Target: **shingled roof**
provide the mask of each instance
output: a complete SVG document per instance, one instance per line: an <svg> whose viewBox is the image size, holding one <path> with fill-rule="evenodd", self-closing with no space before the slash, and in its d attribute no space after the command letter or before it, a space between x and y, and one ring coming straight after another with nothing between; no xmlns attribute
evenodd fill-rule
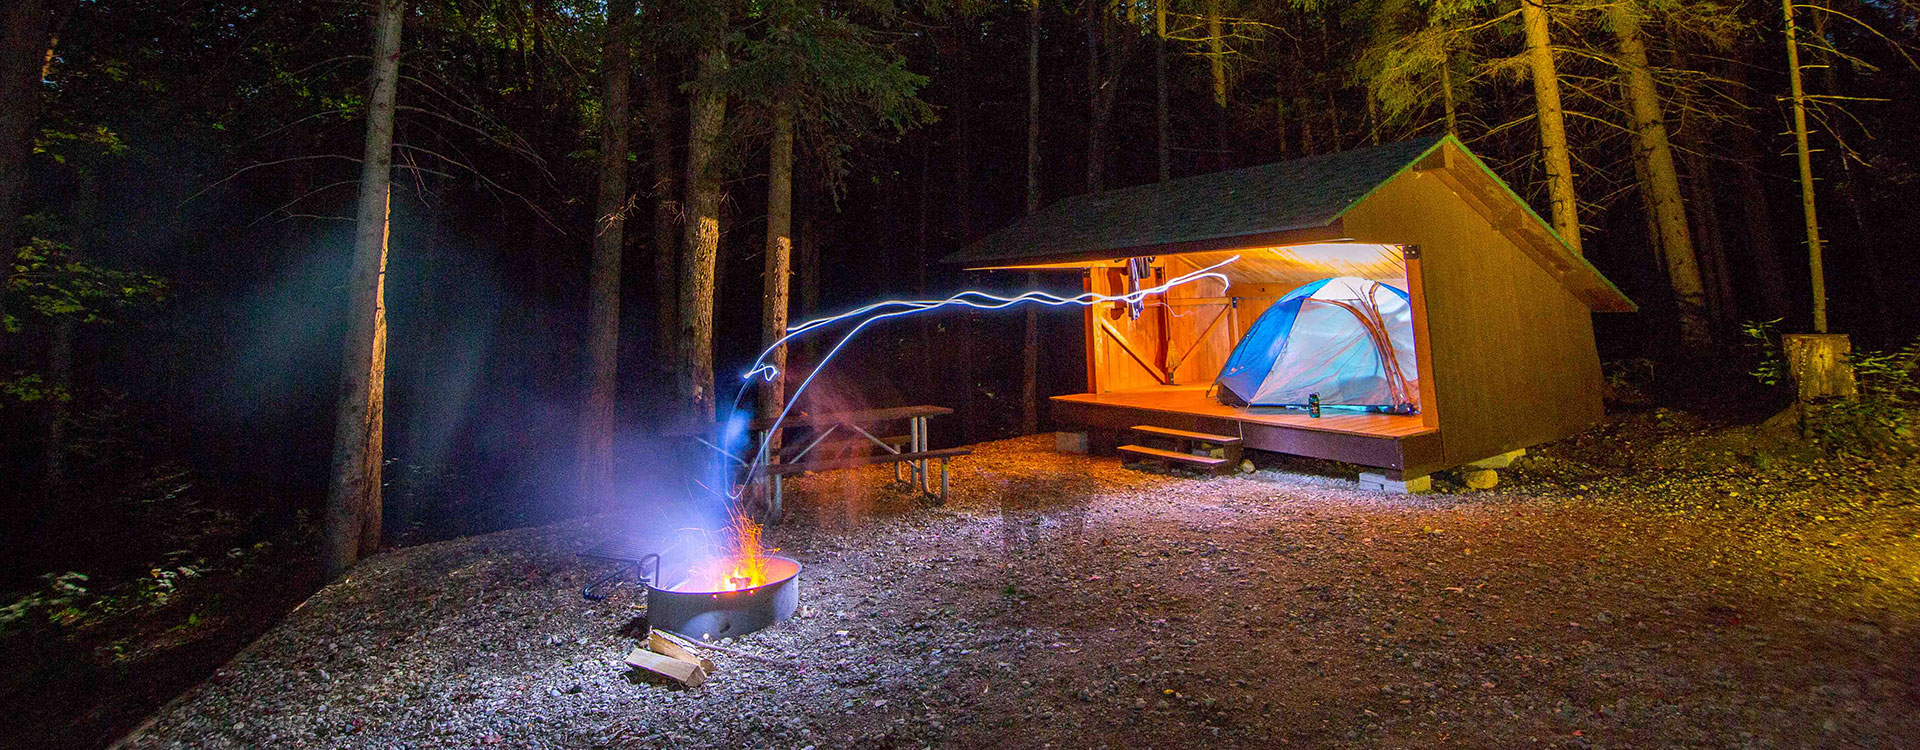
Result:
<svg viewBox="0 0 1920 750"><path fill-rule="evenodd" d="M1263 237L1331 226L1346 209L1420 158L1444 139L1436 136L1066 198L1054 203L946 258L946 262L974 267L1105 259L1137 254L1125 251L1148 249L1163 253L1242 247Z"/></svg>

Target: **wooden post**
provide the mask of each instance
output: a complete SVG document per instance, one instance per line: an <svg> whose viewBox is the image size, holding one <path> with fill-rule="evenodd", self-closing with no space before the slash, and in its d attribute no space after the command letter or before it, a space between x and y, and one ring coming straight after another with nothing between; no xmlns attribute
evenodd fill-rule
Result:
<svg viewBox="0 0 1920 750"><path fill-rule="evenodd" d="M1787 334L1782 336L1782 343L1790 373L1796 385L1799 400L1806 401L1822 397L1851 396L1857 392L1853 368L1848 359L1851 347L1849 337L1844 334Z"/></svg>

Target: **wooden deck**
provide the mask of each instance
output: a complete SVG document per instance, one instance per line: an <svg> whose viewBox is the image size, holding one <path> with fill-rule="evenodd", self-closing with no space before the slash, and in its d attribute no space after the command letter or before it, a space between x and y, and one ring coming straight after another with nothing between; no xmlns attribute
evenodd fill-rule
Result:
<svg viewBox="0 0 1920 750"><path fill-rule="evenodd" d="M1234 408L1217 402L1203 386L1167 386L1096 394L1057 396L1052 399L1054 421L1106 430L1122 430L1140 424L1242 437L1247 448L1340 461L1383 470L1393 478L1422 476L1442 468L1439 430L1426 425L1421 416L1357 413L1328 409L1317 420L1300 410Z"/></svg>

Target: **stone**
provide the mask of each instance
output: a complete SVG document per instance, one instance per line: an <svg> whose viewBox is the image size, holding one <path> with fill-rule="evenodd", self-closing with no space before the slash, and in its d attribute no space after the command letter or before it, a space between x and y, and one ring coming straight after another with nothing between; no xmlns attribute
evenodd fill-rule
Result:
<svg viewBox="0 0 1920 750"><path fill-rule="evenodd" d="M1240 472L1250 474L1255 472L1256 468L1252 461L1243 459L1238 467Z"/></svg>
<svg viewBox="0 0 1920 750"><path fill-rule="evenodd" d="M1055 435L1056 451L1063 453L1069 453L1085 455L1090 452L1089 432L1084 431L1057 431Z"/></svg>
<svg viewBox="0 0 1920 750"><path fill-rule="evenodd" d="M1399 480L1389 479L1384 473L1368 472L1360 472L1358 479L1359 486L1364 489L1399 494L1423 493L1431 490L1431 477L1424 476L1405 478Z"/></svg>
<svg viewBox="0 0 1920 750"><path fill-rule="evenodd" d="M1501 469L1508 468L1513 462L1526 454L1526 449L1522 448L1470 463L1468 466L1487 469Z"/></svg>
<svg viewBox="0 0 1920 750"><path fill-rule="evenodd" d="M1492 469L1480 468L1468 468L1459 472L1460 479L1468 487L1475 490L1486 490L1494 488L1498 483L1498 472Z"/></svg>

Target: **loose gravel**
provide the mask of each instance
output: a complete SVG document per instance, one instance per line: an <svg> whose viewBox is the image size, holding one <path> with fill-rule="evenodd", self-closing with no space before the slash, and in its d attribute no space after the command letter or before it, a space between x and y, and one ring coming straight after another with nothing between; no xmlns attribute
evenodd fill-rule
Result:
<svg viewBox="0 0 1920 750"><path fill-rule="evenodd" d="M635 641L620 630L644 609L631 588L597 604L581 600L578 589L610 568L577 557L620 519L596 518L417 547L375 557L332 585L129 738L128 747L777 747L1121 747L1302 745L1344 747L1678 746L1683 747L1920 746L1920 514L1904 489L1830 522L1777 524L1778 512L1744 503L1688 508L1622 482L1600 489L1578 472L1586 452L1526 458L1555 470L1490 492L1395 496L1360 490L1351 480L1268 470L1233 478L1180 477L1125 470L1112 459L1055 454L1049 438L990 443L954 463L954 500L934 509L889 488L883 467L808 476L790 483L790 516L769 538L804 566L801 616L727 645L803 664L795 669L714 652L715 676L699 689L661 683L620 663ZM1813 482L1778 493L1845 495L1851 485Z"/></svg>

